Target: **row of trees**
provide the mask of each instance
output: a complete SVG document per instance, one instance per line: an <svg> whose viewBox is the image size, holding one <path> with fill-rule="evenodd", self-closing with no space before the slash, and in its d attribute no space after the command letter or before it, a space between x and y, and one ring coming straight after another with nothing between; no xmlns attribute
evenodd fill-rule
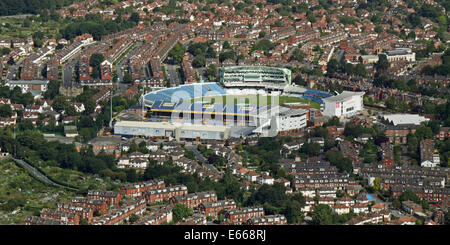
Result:
<svg viewBox="0 0 450 245"><path fill-rule="evenodd" d="M355 75L363 77L367 76L366 75L366 71L364 65L359 63L355 65L352 64L347 62L346 60L341 60L343 61L339 62L335 59L331 59L327 64L327 76L329 77L333 77L338 73L342 73L350 75Z"/></svg>
<svg viewBox="0 0 450 245"><path fill-rule="evenodd" d="M11 101L11 103L22 104L25 106L34 104L34 99L33 95L29 92L23 94L21 88L17 86L12 89L12 90L7 86L0 86L0 97L5 98L9 98Z"/></svg>
<svg viewBox="0 0 450 245"><path fill-rule="evenodd" d="M193 55L194 56L193 65L195 67L204 67L206 63L206 59L209 58L217 58L217 54L216 53L211 46L213 43L213 41L207 41L209 42L197 43L191 43L187 51Z"/></svg>
<svg viewBox="0 0 450 245"><path fill-rule="evenodd" d="M181 64L183 57L186 51L186 49L182 44L178 42L169 52L168 54L168 58L170 58L173 62L175 64Z"/></svg>
<svg viewBox="0 0 450 245"><path fill-rule="evenodd" d="M90 14L86 15L85 19L81 21L71 22L66 26L60 30L61 35L65 38L69 40L77 36L87 33L91 34L95 40L100 40L102 36L118 32L127 29L131 28L137 25L136 18L137 17L131 18L137 14L133 13L129 20L123 20L120 16L113 20L103 20L100 14ZM137 19L139 21L139 15Z"/></svg>
<svg viewBox="0 0 450 245"><path fill-rule="evenodd" d="M421 72L426 75L439 75L446 76L450 75L450 49L447 49L442 57L442 65L434 66L430 66L428 65L423 68Z"/></svg>
<svg viewBox="0 0 450 245"><path fill-rule="evenodd" d="M71 0L2 0L0 3L0 16L6 15L29 14L38 14L45 10L50 10L48 9L54 10L70 4L74 1Z"/></svg>

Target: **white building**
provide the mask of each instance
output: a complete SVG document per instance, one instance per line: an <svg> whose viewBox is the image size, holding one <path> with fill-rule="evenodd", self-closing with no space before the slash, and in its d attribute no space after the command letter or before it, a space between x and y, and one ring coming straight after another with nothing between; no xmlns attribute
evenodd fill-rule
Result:
<svg viewBox="0 0 450 245"><path fill-rule="evenodd" d="M118 162L117 165L118 168L128 168L130 164L130 159L126 157L121 157Z"/></svg>
<svg viewBox="0 0 450 245"><path fill-rule="evenodd" d="M264 175L260 175L262 176L257 177L257 181L261 184L273 185L274 183L274 178L270 176Z"/></svg>
<svg viewBox="0 0 450 245"><path fill-rule="evenodd" d="M22 91L22 93L24 93L35 90L43 92L47 91L48 87L49 80L9 80L4 84L7 86L11 89L14 89L14 87L20 87Z"/></svg>
<svg viewBox="0 0 450 245"><path fill-rule="evenodd" d="M358 112L363 109L363 98L364 92L357 92L343 91L342 93L336 96L329 97L327 98L323 98L324 106L322 111L323 115L331 117L333 116L342 117L346 117L354 115Z"/></svg>
<svg viewBox="0 0 450 245"><path fill-rule="evenodd" d="M387 60L390 62L402 61L415 62L415 53L409 48L397 48L395 49L384 52L387 58Z"/></svg>
<svg viewBox="0 0 450 245"><path fill-rule="evenodd" d="M417 114L388 114L390 115L385 115L381 116L382 121L383 121L388 124L391 124L395 126L408 124L409 125L421 125L422 122L426 122L430 120L430 119L424 117Z"/></svg>
<svg viewBox="0 0 450 245"><path fill-rule="evenodd" d="M70 59L78 53L84 47L92 43L94 43L92 36L87 36L87 38L82 39L73 44L74 45L70 47L66 50L63 50L61 54L60 63L64 63L66 61Z"/></svg>
<svg viewBox="0 0 450 245"><path fill-rule="evenodd" d="M251 117L252 117L256 120L255 125L259 125L254 131L254 132L266 137L273 137L279 134L291 134L298 133L301 129L305 128L307 122L306 117L307 111L303 109L291 109L286 107L274 106L267 106L265 107L261 107L256 111L251 113Z"/></svg>

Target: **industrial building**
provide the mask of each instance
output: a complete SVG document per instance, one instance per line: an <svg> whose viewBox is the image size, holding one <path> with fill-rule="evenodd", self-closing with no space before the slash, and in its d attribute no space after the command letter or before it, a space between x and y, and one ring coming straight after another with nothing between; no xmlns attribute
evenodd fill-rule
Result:
<svg viewBox="0 0 450 245"><path fill-rule="evenodd" d="M119 121L114 126L114 132L116 135L129 136L142 136L154 138L167 138L171 139L174 138L179 141L182 140L204 140L208 139L215 140L223 140L227 139L229 135L230 127L224 126L193 125L183 124L177 124L166 122L153 122L131 121Z"/></svg>
<svg viewBox="0 0 450 245"><path fill-rule="evenodd" d="M426 122L430 120L430 119L424 117L417 114L390 114L388 115L382 115L381 117L381 121L389 125L395 125L393 126L404 125L421 125L422 122Z"/></svg>
<svg viewBox="0 0 450 245"><path fill-rule="evenodd" d="M343 91L341 94L334 96L323 98L324 106L322 111L323 115L331 117L333 116L342 117L348 117L354 115L363 108L363 98L364 92L357 92Z"/></svg>

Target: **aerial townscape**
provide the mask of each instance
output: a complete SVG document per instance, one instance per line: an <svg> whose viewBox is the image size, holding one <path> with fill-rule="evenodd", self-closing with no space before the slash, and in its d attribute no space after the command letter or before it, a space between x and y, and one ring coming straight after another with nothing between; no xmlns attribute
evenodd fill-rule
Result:
<svg viewBox="0 0 450 245"><path fill-rule="evenodd" d="M0 8L0 225L364 225L450 225L450 183L450 33L450 0L45 0L2 0Z"/></svg>

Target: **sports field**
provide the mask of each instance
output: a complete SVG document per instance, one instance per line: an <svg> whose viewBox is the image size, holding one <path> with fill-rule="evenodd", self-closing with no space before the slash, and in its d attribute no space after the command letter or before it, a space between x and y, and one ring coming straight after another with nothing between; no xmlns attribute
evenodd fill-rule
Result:
<svg viewBox="0 0 450 245"><path fill-rule="evenodd" d="M309 104L314 107L312 108L320 109L320 104L316 102L311 101L299 98L283 96L273 96L251 95L245 95L247 96L239 95L224 95L220 96L215 96L192 99L191 102L199 102L201 101L210 103L225 104L247 104L251 106L257 106L277 104L280 105L284 103L290 103L299 102Z"/></svg>

